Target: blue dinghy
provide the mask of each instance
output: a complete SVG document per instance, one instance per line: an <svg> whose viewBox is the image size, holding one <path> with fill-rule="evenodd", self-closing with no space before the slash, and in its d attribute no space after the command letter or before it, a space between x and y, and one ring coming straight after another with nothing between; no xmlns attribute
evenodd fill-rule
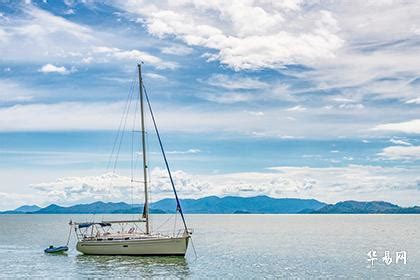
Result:
<svg viewBox="0 0 420 280"><path fill-rule="evenodd" d="M52 246L50 246L43 251L46 253L59 253L68 251L68 247L67 246L63 246L55 247L51 245Z"/></svg>

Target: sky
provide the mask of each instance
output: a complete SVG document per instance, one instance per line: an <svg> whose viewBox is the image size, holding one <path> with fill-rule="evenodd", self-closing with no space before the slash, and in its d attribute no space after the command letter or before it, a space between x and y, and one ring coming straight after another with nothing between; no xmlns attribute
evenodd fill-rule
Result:
<svg viewBox="0 0 420 280"><path fill-rule="evenodd" d="M111 153L128 94L137 74L137 63L143 61L143 76L181 198L196 198L212 195L226 195L313 198L329 203L345 200L385 200L404 206L420 205L420 21L418 1L331 1L279 0L207 1L193 0L151 1L114 0L14 1L0 0L0 210L11 209L24 204L47 205L51 203L67 205L97 201L142 202L140 171L131 172L131 158L138 162L140 153L131 151L132 142L138 135L127 126L116 168L112 168L116 154ZM147 118L152 200L173 196L149 119Z"/></svg>

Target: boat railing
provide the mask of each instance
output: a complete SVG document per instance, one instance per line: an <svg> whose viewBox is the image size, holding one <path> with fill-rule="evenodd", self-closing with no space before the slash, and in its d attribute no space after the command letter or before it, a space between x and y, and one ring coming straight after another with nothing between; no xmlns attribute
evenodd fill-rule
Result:
<svg viewBox="0 0 420 280"><path fill-rule="evenodd" d="M144 238L151 235L147 235L142 231L136 231L130 232L131 231L124 232L102 232L96 231L84 232L76 231L77 238L80 240L84 240L88 241L95 240L99 241L114 240L118 240L139 239ZM159 237L172 238L177 238L192 234L193 230L189 228L187 231L184 229L180 229L176 231L166 231L152 232L151 236Z"/></svg>

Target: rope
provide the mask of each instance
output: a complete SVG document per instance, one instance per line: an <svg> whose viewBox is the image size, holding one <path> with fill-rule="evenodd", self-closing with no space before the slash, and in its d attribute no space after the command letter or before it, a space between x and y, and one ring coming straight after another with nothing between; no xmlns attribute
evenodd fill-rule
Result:
<svg viewBox="0 0 420 280"><path fill-rule="evenodd" d="M132 134L131 141L131 180L130 184L131 188L131 205L132 209L134 206L134 172L136 164L134 163L135 159L137 164L137 157L134 156L135 152L134 145L134 138L136 123L136 119L138 111L138 106L139 108L138 102L134 102L135 104L134 116L133 118L132 125L132 129L131 136ZM137 152L137 147L136 150Z"/></svg>
<svg viewBox="0 0 420 280"><path fill-rule="evenodd" d="M156 228L156 231L163 227L163 226L173 218L173 215L169 215L169 217L161 224Z"/></svg>
<svg viewBox="0 0 420 280"><path fill-rule="evenodd" d="M199 258L198 257L197 254L193 241L192 237L190 238L191 240L191 242L193 250L195 255L195 259Z"/></svg>
<svg viewBox="0 0 420 280"><path fill-rule="evenodd" d="M174 225L173 232L174 237L175 235L177 221L177 214L175 213Z"/></svg>
<svg viewBox="0 0 420 280"><path fill-rule="evenodd" d="M109 172L113 161L113 158L115 154L118 141L120 139L120 144L118 149L118 155L120 150L120 149L124 131L122 128L124 119L127 120L127 117L131 103L132 95L134 87L136 83L136 76L134 76L131 83L129 93L128 93L124 107L123 113L120 120L118 128L117 133L114 140L112 150L109 157L107 165L106 172ZM113 178L111 178L107 190L106 195L110 196L111 192L111 187L113 183ZM115 173L116 166L118 158L116 154L115 159L113 166L113 171L111 172ZM125 128L125 123L124 125L124 130Z"/></svg>
<svg viewBox="0 0 420 280"><path fill-rule="evenodd" d="M116 136L115 136L112 150L110 155L109 158L106 171L108 171L110 167L115 150L121 131L122 131L121 128L124 117L124 113L123 113L120 120ZM123 112L124 112L127 110L127 106L129 102L134 86L135 82L135 77L134 77L131 83L130 90L126 100L125 105Z"/></svg>
<svg viewBox="0 0 420 280"><path fill-rule="evenodd" d="M125 112L122 114L126 116L125 117L123 127L120 139L118 149L116 155L114 164L113 169L113 173L115 173L115 168L116 170L117 163L119 156L120 151L123 139L125 130L128 117L129 108L130 108L132 100L132 98L130 98L127 107L126 112ZM133 90L130 94L131 97L133 94Z"/></svg>
<svg viewBox="0 0 420 280"><path fill-rule="evenodd" d="M146 134L146 139L145 143L146 147L146 154L149 154L149 135L145 130ZM151 188L152 181L151 180L151 172L149 168L147 168L147 172L148 182L149 188ZM149 217L149 222L150 232L154 231L153 230L153 218L152 220L150 215ZM148 193L149 201L153 201L152 196L152 192L149 191ZM151 157L149 157L148 160L148 166L152 166L151 161ZM145 121L147 121L146 118ZM150 207L150 204L149 205Z"/></svg>

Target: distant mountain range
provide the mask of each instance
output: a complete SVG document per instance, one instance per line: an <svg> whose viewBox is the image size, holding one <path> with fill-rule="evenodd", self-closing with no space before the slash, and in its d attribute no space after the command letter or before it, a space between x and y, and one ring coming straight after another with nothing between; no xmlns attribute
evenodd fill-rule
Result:
<svg viewBox="0 0 420 280"><path fill-rule="evenodd" d="M9 210L2 212L0 212L0 214L19 214L32 213L37 211L41 209L43 209L42 208L36 205L23 205L13 210Z"/></svg>
<svg viewBox="0 0 420 280"><path fill-rule="evenodd" d="M244 213L254 213L258 214L269 213L275 214L286 213L297 213L305 209L317 210L326 205L325 203L312 199L272 198L267 196L245 197L240 197L230 196L224 197L211 196L198 199L185 199L180 202L185 213L198 213L221 214ZM173 212L176 206L174 199L164 199L150 205L152 208L164 210L166 212Z"/></svg>
<svg viewBox="0 0 420 280"><path fill-rule="evenodd" d="M367 202L351 201L344 201L331 205L327 205L319 209L312 212L318 214L406 214L420 214L420 207L416 206L407 208L404 208L394 204L388 202L378 201Z"/></svg>
<svg viewBox="0 0 420 280"><path fill-rule="evenodd" d="M225 197L210 196L198 199L188 199L180 200L184 213L197 214L357 214L402 213L420 213L420 207L417 206L408 208L404 208L397 205L386 202L378 201L367 202L349 201L340 202L335 204L327 204L314 199L273 198L266 196L244 197L229 196ZM143 206L138 204L133 205L122 202L115 203L98 201L90 204L79 204L67 207L52 204L44 208L34 205L25 205L10 211L0 212L0 214L88 214L96 213L111 214L140 213ZM163 199L150 204L150 213L175 213L176 204L174 199Z"/></svg>

